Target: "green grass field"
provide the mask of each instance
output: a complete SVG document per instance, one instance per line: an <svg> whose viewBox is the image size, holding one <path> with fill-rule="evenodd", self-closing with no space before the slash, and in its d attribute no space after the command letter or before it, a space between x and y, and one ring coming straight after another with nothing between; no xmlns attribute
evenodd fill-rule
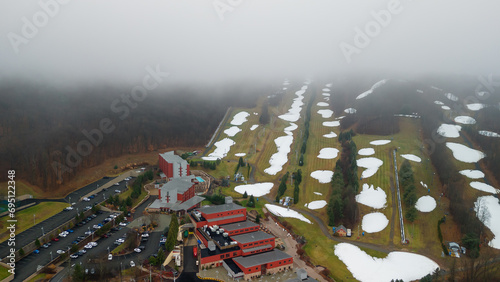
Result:
<svg viewBox="0 0 500 282"><path fill-rule="evenodd" d="M136 206L139 202L143 200L148 194L147 193L144 189L141 189L141 193L138 198L134 199L132 197L132 207ZM128 188L125 192L119 194L119 198L120 200L124 200L132 194L133 190L132 188Z"/></svg>
<svg viewBox="0 0 500 282"><path fill-rule="evenodd" d="M40 198L42 193L39 188L23 181L15 179L15 184L16 190L15 188L16 196L18 197L23 195L28 194L33 196L33 198ZM0 197L5 196L7 196L8 191L8 187L7 182L1 182L0 185Z"/></svg>
<svg viewBox="0 0 500 282"><path fill-rule="evenodd" d="M9 269L5 267L1 266L0 267L0 281L1 281L6 278L10 276L12 274L8 272Z"/></svg>
<svg viewBox="0 0 500 282"><path fill-rule="evenodd" d="M17 221L16 226L16 235L34 226L34 214L36 224L37 224L58 213L70 204L66 203L60 202L43 202L36 205L20 211L16 213L16 217ZM0 219L0 226L3 228L8 225L7 220L9 219L7 216ZM7 232L3 232L0 236L0 243L8 239L9 235Z"/></svg>

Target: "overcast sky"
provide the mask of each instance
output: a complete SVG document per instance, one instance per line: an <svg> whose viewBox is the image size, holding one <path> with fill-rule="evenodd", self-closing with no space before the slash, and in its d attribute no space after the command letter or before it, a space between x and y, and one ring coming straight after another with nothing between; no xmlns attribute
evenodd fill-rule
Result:
<svg viewBox="0 0 500 282"><path fill-rule="evenodd" d="M83 80L127 81L140 79L145 72L144 67L160 65L161 71L170 72L173 78L188 81L226 81L235 79L278 78L297 75L302 76L327 75L347 71L442 72L478 74L498 73L500 62L500 38L498 34L500 1L426 0L417 1L291 0L135 0L64 0L64 4L51 0L34 1L2 0L0 4L0 77L25 76L56 80ZM40 3L52 3L45 10ZM355 40L366 36L369 41Z"/></svg>

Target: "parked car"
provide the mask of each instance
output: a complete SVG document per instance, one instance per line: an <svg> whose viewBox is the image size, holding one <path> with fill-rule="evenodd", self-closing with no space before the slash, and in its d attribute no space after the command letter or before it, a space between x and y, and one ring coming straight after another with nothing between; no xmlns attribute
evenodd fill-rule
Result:
<svg viewBox="0 0 500 282"><path fill-rule="evenodd" d="M94 247L95 247L99 244L96 242L89 242L89 244L90 244Z"/></svg>
<svg viewBox="0 0 500 282"><path fill-rule="evenodd" d="M41 246L44 248L48 248L51 244L52 243L47 243Z"/></svg>
<svg viewBox="0 0 500 282"><path fill-rule="evenodd" d="M127 222L120 222L119 225L122 226L127 226Z"/></svg>
<svg viewBox="0 0 500 282"><path fill-rule="evenodd" d="M142 250L143 250L147 247L143 245L142 245L141 244L138 248Z"/></svg>
<svg viewBox="0 0 500 282"><path fill-rule="evenodd" d="M138 253L140 253L142 250L139 248L135 248L134 251Z"/></svg>
<svg viewBox="0 0 500 282"><path fill-rule="evenodd" d="M64 209L66 211L70 211L74 209L72 208L74 207L71 206L67 207Z"/></svg>
<svg viewBox="0 0 500 282"><path fill-rule="evenodd" d="M86 251L87 250L83 249L78 252L78 253L80 256L86 253Z"/></svg>
<svg viewBox="0 0 500 282"><path fill-rule="evenodd" d="M35 254L39 254L40 253L39 249L37 249L32 252Z"/></svg>
<svg viewBox="0 0 500 282"><path fill-rule="evenodd" d="M108 254L108 260L111 261L113 257L113 255L112 254Z"/></svg>
<svg viewBox="0 0 500 282"><path fill-rule="evenodd" d="M135 267L135 265L134 261L130 261L130 265L131 267Z"/></svg>
<svg viewBox="0 0 500 282"><path fill-rule="evenodd" d="M115 193L121 193L121 192L118 188L117 190L116 188Z"/></svg>
<svg viewBox="0 0 500 282"><path fill-rule="evenodd" d="M59 238L57 237L55 237L51 240L56 242L59 241Z"/></svg>
<svg viewBox="0 0 500 282"><path fill-rule="evenodd" d="M66 252L64 251L59 249L59 250L56 251L57 254L63 254Z"/></svg>
<svg viewBox="0 0 500 282"><path fill-rule="evenodd" d="M85 197L84 196L83 201L89 202L91 200L89 198Z"/></svg>
<svg viewBox="0 0 500 282"><path fill-rule="evenodd" d="M78 254L74 253L76 254L72 254L71 253L70 258L74 259L78 258Z"/></svg>
<svg viewBox="0 0 500 282"><path fill-rule="evenodd" d="M91 249L93 246L90 244L88 244L83 247L86 249Z"/></svg>

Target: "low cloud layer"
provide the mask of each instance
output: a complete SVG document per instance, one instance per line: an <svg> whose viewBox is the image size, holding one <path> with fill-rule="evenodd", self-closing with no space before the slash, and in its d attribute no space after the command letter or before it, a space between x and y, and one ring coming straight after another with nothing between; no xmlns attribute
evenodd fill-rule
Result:
<svg viewBox="0 0 500 282"><path fill-rule="evenodd" d="M496 13L500 8L500 2L488 1L417 1L403 0L399 1L279 0L274 1L260 0L173 1L169 0L134 1L128 0L42 0L38 1L3 1L0 5L0 74L3 78L16 76L54 80L107 81L119 82L140 79L145 72L146 66L161 66L162 71L169 72L173 79L184 81L217 81L280 78L287 76L307 76L330 75L340 72L367 71L382 71L429 73L440 72L482 74L496 72L500 63L497 53L500 48L500 40L494 31L500 22Z"/></svg>

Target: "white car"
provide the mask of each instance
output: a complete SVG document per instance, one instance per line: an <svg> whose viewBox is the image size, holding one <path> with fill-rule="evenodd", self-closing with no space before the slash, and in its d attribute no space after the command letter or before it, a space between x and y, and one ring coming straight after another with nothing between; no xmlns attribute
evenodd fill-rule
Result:
<svg viewBox="0 0 500 282"><path fill-rule="evenodd" d="M93 228L95 229L99 229L102 227L98 225L93 225Z"/></svg>
<svg viewBox="0 0 500 282"><path fill-rule="evenodd" d="M89 202L91 200L89 198L85 197L84 196L83 201Z"/></svg>
<svg viewBox="0 0 500 282"><path fill-rule="evenodd" d="M135 267L135 265L134 261L130 261L130 265L131 267Z"/></svg>
<svg viewBox="0 0 500 282"><path fill-rule="evenodd" d="M135 248L134 251L138 253L140 253L142 250L139 248Z"/></svg>
<svg viewBox="0 0 500 282"><path fill-rule="evenodd" d="M70 211L74 209L72 206L67 207L65 209L66 211Z"/></svg>
<svg viewBox="0 0 500 282"><path fill-rule="evenodd" d="M108 260L110 260L111 261L113 257L113 255L112 254L108 254Z"/></svg>
<svg viewBox="0 0 500 282"><path fill-rule="evenodd" d="M68 231L64 231L60 233L59 236L61 237L65 237L70 233Z"/></svg>
<svg viewBox="0 0 500 282"><path fill-rule="evenodd" d="M90 242L88 243L94 247L95 247L99 244L96 242Z"/></svg>
<svg viewBox="0 0 500 282"><path fill-rule="evenodd" d="M120 238L115 241L117 242L119 242L122 243L126 241L122 238Z"/></svg>
<svg viewBox="0 0 500 282"><path fill-rule="evenodd" d="M140 236L144 238L145 237L149 237L149 234L148 233L144 233Z"/></svg>
<svg viewBox="0 0 500 282"><path fill-rule="evenodd" d="M59 254L63 254L66 252L62 250L57 250L56 253Z"/></svg>
<svg viewBox="0 0 500 282"><path fill-rule="evenodd" d="M76 254L72 254L71 253L70 258L74 259L78 258L78 255Z"/></svg>
<svg viewBox="0 0 500 282"><path fill-rule="evenodd" d="M121 191L117 189L116 188L115 193L121 193Z"/></svg>
<svg viewBox="0 0 500 282"><path fill-rule="evenodd" d="M91 249L93 246L89 244L88 244L83 247L86 249Z"/></svg>
<svg viewBox="0 0 500 282"><path fill-rule="evenodd" d="M119 225L122 226L127 226L127 223L125 222L120 222Z"/></svg>
<svg viewBox="0 0 500 282"><path fill-rule="evenodd" d="M117 186L121 185L118 183L113 184L116 186Z"/></svg>

